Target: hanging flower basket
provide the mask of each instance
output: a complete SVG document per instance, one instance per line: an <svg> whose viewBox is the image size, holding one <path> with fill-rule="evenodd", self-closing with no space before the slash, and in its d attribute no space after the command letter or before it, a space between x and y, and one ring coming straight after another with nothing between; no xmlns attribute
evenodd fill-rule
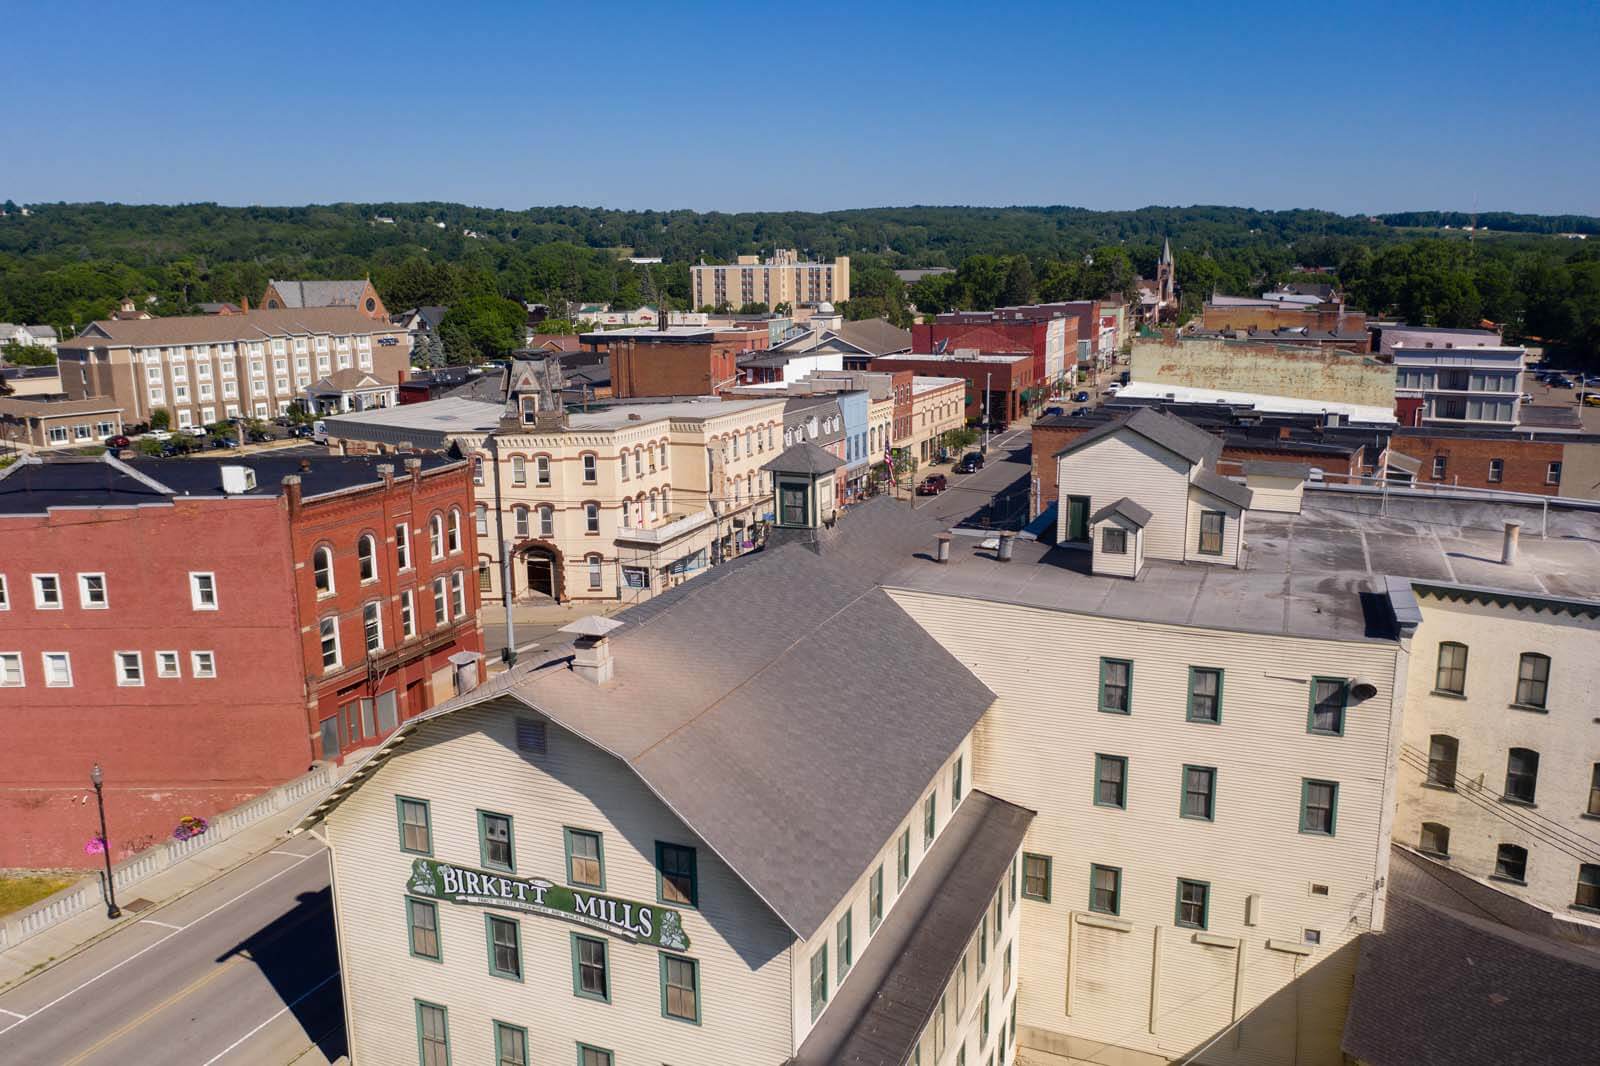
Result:
<svg viewBox="0 0 1600 1066"><path fill-rule="evenodd" d="M105 840L97 835L88 840L85 844L83 849L85 854L94 855L102 854L106 851Z"/></svg>
<svg viewBox="0 0 1600 1066"><path fill-rule="evenodd" d="M182 841L204 834L209 829L209 824L204 818L196 816L188 816L183 818L173 832L174 839Z"/></svg>

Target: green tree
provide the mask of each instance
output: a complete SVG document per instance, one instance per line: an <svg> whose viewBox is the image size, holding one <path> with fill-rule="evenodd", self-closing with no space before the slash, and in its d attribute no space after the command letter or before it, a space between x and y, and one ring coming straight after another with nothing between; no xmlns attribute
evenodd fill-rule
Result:
<svg viewBox="0 0 1600 1066"><path fill-rule="evenodd" d="M523 345L526 316L525 308L519 303L494 294L480 292L457 301L444 316L439 331L443 340L447 357L452 364L471 362L502 356Z"/></svg>
<svg viewBox="0 0 1600 1066"><path fill-rule="evenodd" d="M0 346L0 361L16 366L49 366L56 365L57 359L55 351L47 347L36 345L28 345L10 339Z"/></svg>
<svg viewBox="0 0 1600 1066"><path fill-rule="evenodd" d="M1000 305L1007 306L1016 306L1034 302L1037 291L1037 284L1032 265L1026 255L1010 256L1006 266L1004 282L998 298Z"/></svg>
<svg viewBox="0 0 1600 1066"><path fill-rule="evenodd" d="M153 409L150 414L149 423L152 430L165 431L169 430L171 425L171 415L168 409L162 407Z"/></svg>

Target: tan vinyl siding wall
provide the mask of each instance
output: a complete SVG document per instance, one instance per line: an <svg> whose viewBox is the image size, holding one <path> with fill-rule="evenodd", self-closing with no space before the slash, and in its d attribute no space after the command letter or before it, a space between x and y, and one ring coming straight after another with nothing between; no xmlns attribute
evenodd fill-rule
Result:
<svg viewBox="0 0 1600 1066"><path fill-rule="evenodd" d="M1183 560L1231 566L1239 565L1240 543L1243 528L1243 513L1239 508L1197 488L1190 488L1188 501L1187 532L1184 544ZM1222 552L1221 556L1204 554L1199 551L1201 531L1201 514L1206 511L1222 512L1226 517L1224 522Z"/></svg>
<svg viewBox="0 0 1600 1066"><path fill-rule="evenodd" d="M1258 475L1254 477L1248 477L1246 482L1252 492L1251 509L1266 512L1300 514L1302 507L1304 480L1298 477L1284 478Z"/></svg>
<svg viewBox="0 0 1600 1066"><path fill-rule="evenodd" d="M1142 538L1137 527L1116 518L1109 518L1092 526L1091 531L1094 573L1132 578L1136 576L1140 565L1142 549ZM1104 531L1109 528L1125 530L1128 549L1124 555L1108 554L1103 551Z"/></svg>
<svg viewBox="0 0 1600 1066"><path fill-rule="evenodd" d="M532 1063L571 1064L579 1040L612 1049L619 1063L781 1063L791 1051L788 932L762 902L664 807L624 764L552 724L548 730L548 756L524 756L515 746L515 717L531 713L509 699L430 722L328 818L353 1062L358 1066L390 1066L418 1061L413 998L447 1006L453 1062L466 1066L494 1061L492 1019L528 1027ZM443 964L413 957L408 950L405 891L413 856L400 851L397 838L396 794L430 801L434 857L480 869L477 810L511 814L517 874L565 883L564 825L603 833L605 895L648 902L657 899L654 847L658 840L697 847L699 911L680 907L692 957L700 962L702 1025L696 1026L662 1017L658 950L607 937L613 1000L608 1004L578 998L572 992L571 922L511 912L521 929L524 981L489 976L484 916L486 907L438 903Z"/></svg>
<svg viewBox="0 0 1600 1066"><path fill-rule="evenodd" d="M1058 473L1059 499L1072 495L1091 497L1090 514L1126 495L1152 511L1152 519L1145 529L1145 551L1150 558L1178 560L1184 558L1186 485L1189 475L1189 463L1133 432L1123 432L1102 439L1059 460ZM1059 508L1057 540L1067 542L1067 507Z"/></svg>
<svg viewBox="0 0 1600 1066"><path fill-rule="evenodd" d="M893 598L999 696L975 734L976 786L1038 812L1023 850L1053 857L1052 901L1023 903L1022 1042L1084 1057L1108 1044L1164 1056L1190 1051L1250 1011L1236 1050L1231 1035L1207 1052L1206 1062L1336 1064L1359 932L1382 925L1374 888L1387 871L1387 809L1393 793L1394 679L1401 652L1395 644L1321 641L1139 623L893 590ZM1368 677L1379 689L1375 698L1348 707L1343 737L1307 733L1310 677ZM1121 930L1079 925L1072 916L1088 912L1090 863L1122 868ZM1243 948L1203 944L1173 922L1179 877L1210 882L1209 932ZM1302 777L1339 782L1336 835L1331 838L1299 832ZM1224 669L1221 725L1185 721L1189 665ZM1132 713L1125 717L1096 710L1101 655L1133 661ZM1216 767L1215 819L1208 823L1179 817L1184 764ZM1126 810L1094 805L1094 754L1126 756ZM1320 930L1323 942L1305 958L1267 945L1300 946L1306 928ZM1256 924L1246 925L1247 899L1260 898ZM1312 884L1327 885L1327 896L1312 896ZM1297 974L1307 977L1296 989L1284 987ZM1073 974L1071 1013L1067 1014L1069 972Z"/></svg>
<svg viewBox="0 0 1600 1066"><path fill-rule="evenodd" d="M1600 762L1600 738L1593 723L1600 684L1600 624L1593 619L1421 595L1423 620L1414 637L1399 775L1399 800L1395 839L1417 849L1423 821L1449 826L1449 865L1461 873L1486 881L1495 871L1498 845L1511 844L1527 848L1526 886L1495 879L1492 886L1571 920L1600 924L1600 915L1573 911L1579 864L1600 862L1600 821L1585 817L1593 767ZM1547 714L1514 708L1520 656L1527 651L1550 656ZM1535 809L1501 801L1510 747L1529 748L1539 753ZM1448 640L1468 647L1464 699L1434 693L1440 644ZM1455 791L1424 786L1433 734L1453 736L1458 742Z"/></svg>
<svg viewBox="0 0 1600 1066"><path fill-rule="evenodd" d="M869 883L873 872L881 866L883 873L883 917L885 921L899 897L897 874L897 843L902 832L909 828L911 835L911 877L915 875L926 853L923 844L923 804L930 793L936 797L936 837L944 832L952 816L951 797L951 773L957 757L961 759L963 799L972 790L972 741L969 735L939 770L938 774L918 796L913 807L891 837L818 930L806 941L793 944L793 1024L797 1049L812 1027L809 982L811 958L824 944L828 945L828 1004L823 1013L833 1005L839 985L839 959L835 934L838 921L846 909L852 913L853 958L859 962L870 940Z"/></svg>
<svg viewBox="0 0 1600 1066"><path fill-rule="evenodd" d="M994 935L994 910L992 902L983 919L988 946L988 960L980 973L978 966L978 937L976 930L968 943L963 1009L957 1014L957 985L963 981L960 967L945 988L947 1009L945 1048L943 1055L934 1056L935 1045L933 1030L937 1015L924 1030L918 1045L923 1066L945 1066L956 1063L962 1048L966 1048L965 1062L974 1066L987 1063L989 1052L996 1051L997 1062L1011 1062L1006 1050L1016 1045L1009 1023L1012 1001L1018 993L1022 944L1019 936L1021 903L1019 870L1019 891L1016 908L1011 906L1009 893L1006 897L1004 924L999 940ZM986 1042L982 1033L982 1000L986 990L990 996L990 1032ZM1010 873L1010 868L995 887L997 892L1008 892ZM1004 957L1008 946L1012 953L1011 973L1008 982L1005 974ZM1005 1050L999 1047L999 1035L1002 1021L1006 1030ZM1020 850L1013 859L1013 868L1020 864Z"/></svg>

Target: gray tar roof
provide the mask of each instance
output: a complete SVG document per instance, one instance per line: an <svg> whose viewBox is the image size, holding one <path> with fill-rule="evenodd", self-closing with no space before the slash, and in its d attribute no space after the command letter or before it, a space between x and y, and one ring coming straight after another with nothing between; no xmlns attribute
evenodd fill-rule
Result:
<svg viewBox="0 0 1600 1066"><path fill-rule="evenodd" d="M776 473L813 474L824 474L845 465L845 461L809 441L803 441L789 447L773 459L764 464L760 469Z"/></svg>
<svg viewBox="0 0 1600 1066"><path fill-rule="evenodd" d="M1095 512L1091 521L1098 522L1114 515L1122 517L1141 528L1148 524L1152 516L1151 512L1128 497L1123 497Z"/></svg>
<svg viewBox="0 0 1600 1066"><path fill-rule="evenodd" d="M503 411L503 405L453 397L366 411L327 416L323 420L329 436L397 445L408 442L419 448L444 448L452 436L488 433L497 428Z"/></svg>

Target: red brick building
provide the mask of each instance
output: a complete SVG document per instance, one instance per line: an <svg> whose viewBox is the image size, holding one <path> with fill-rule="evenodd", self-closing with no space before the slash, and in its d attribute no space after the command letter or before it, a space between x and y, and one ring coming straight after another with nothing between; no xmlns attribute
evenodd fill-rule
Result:
<svg viewBox="0 0 1600 1066"><path fill-rule="evenodd" d="M616 398L709 395L724 391L738 382L737 359L741 354L768 349L771 334L765 328L753 329L672 326L666 329L644 328L596 332L580 335L584 346L591 351L607 351L610 361L612 395Z"/></svg>
<svg viewBox="0 0 1600 1066"><path fill-rule="evenodd" d="M999 315L995 312L961 312L939 316L938 322L913 324L913 352L954 352L959 349L974 349L989 353L1029 352L1033 357L1033 377L1040 384L1065 384L1059 380L1077 366L1078 321L1075 317L1037 318L1014 321L979 316ZM944 321L959 316L958 321Z"/></svg>
<svg viewBox="0 0 1600 1066"><path fill-rule="evenodd" d="M1542 439L1511 433L1400 428L1392 434L1390 450L1418 461L1420 466L1414 477L1417 482L1548 495L1560 495L1566 453L1571 445L1589 442L1551 433Z"/></svg>
<svg viewBox="0 0 1600 1066"><path fill-rule="evenodd" d="M970 354L909 353L876 357L868 369L881 372L911 371L916 375L964 378L968 383L965 396L966 417L970 420L982 420L986 410L984 390L988 390L988 410L990 418L997 422L1011 422L1027 417L1028 413L1042 404L1045 394L1034 372L1035 359L1028 353L1002 353L977 352Z"/></svg>
<svg viewBox="0 0 1600 1066"><path fill-rule="evenodd" d="M165 839L185 815L212 816L303 772L314 762L375 742L397 724L455 693L455 655L473 670L483 645L472 606L477 603L472 487L466 463L438 457L411 459L402 471L369 459L256 457L246 461L63 459L15 464L0 477L0 619L0 704L6 709L7 742L0 756L0 866L55 867L91 865L83 846L98 832L87 772L96 761L104 767L114 860Z"/></svg>

